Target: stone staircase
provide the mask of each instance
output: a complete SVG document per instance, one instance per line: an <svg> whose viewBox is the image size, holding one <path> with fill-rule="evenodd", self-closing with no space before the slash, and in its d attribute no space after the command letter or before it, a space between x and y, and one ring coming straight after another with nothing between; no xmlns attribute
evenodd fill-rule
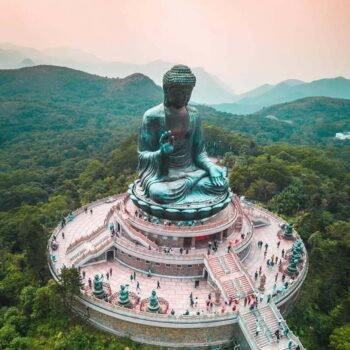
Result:
<svg viewBox="0 0 350 350"><path fill-rule="evenodd" d="M151 240L138 230L135 228L126 220L121 221L120 218L124 215L119 211L118 210L116 206L114 212L119 219L118 221L119 223L123 222L124 230L125 228L131 238L137 241L145 247L148 248L149 245L152 249L158 250L158 245Z"/></svg>
<svg viewBox="0 0 350 350"><path fill-rule="evenodd" d="M215 256L208 258L208 263L210 268L210 272L214 275L215 280L220 284L221 289L224 293L227 298L231 297L234 298L240 298L252 293L253 291L252 287L247 277L241 268L239 263L231 253L227 253L220 256Z"/></svg>
<svg viewBox="0 0 350 350"><path fill-rule="evenodd" d="M218 258L216 257L211 257L213 258L209 258L208 261L210 267L213 273L217 280L218 279L226 274Z"/></svg>
<svg viewBox="0 0 350 350"><path fill-rule="evenodd" d="M227 263L230 267L231 272L236 272L240 271L240 269L238 265L232 255L232 254L227 253L225 256L225 259Z"/></svg>
<svg viewBox="0 0 350 350"><path fill-rule="evenodd" d="M257 315L257 313L249 311L249 312L242 314L242 318L251 336L255 341L259 349L261 349L271 344L272 340L270 336L270 330L266 328L264 321L260 319ZM256 335L256 329L258 324L259 324L260 330L260 331L257 337Z"/></svg>
<svg viewBox="0 0 350 350"><path fill-rule="evenodd" d="M256 343L259 349L264 349L268 350L277 348L280 349L287 349L289 350L288 345L289 338L285 337L281 338L279 343L277 346L276 340L274 334L276 330L280 329L282 335L282 333L278 319L272 309L270 304L267 304L260 307L254 312L249 311L241 315L241 317L252 338ZM256 336L257 323L260 327L260 331L258 336ZM293 342L291 350L296 348L296 342Z"/></svg>

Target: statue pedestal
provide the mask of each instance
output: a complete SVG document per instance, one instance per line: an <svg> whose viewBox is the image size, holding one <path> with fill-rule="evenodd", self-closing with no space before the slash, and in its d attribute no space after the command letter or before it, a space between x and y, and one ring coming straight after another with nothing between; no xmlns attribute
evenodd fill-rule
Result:
<svg viewBox="0 0 350 350"><path fill-rule="evenodd" d="M101 290L94 290L93 293L94 296L99 299L105 299L106 295L105 291L103 289Z"/></svg>
<svg viewBox="0 0 350 350"><path fill-rule="evenodd" d="M139 208L149 215L155 216L160 219L164 219L178 221L184 221L201 220L214 215L225 208L231 201L233 194L231 190L228 190L227 193L208 199L194 198L192 202L167 204L159 204L144 196L141 188L139 185L139 180L137 180L132 184L129 187L128 193L135 206Z"/></svg>

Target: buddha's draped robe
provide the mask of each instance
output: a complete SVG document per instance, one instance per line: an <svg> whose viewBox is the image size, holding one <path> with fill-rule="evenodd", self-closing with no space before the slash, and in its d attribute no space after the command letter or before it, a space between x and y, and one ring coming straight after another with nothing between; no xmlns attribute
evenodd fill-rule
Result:
<svg viewBox="0 0 350 350"><path fill-rule="evenodd" d="M183 137L179 138L175 138L174 147L174 152L169 155L161 154L159 141L162 134L167 131L166 124L164 104L149 109L144 115L142 125L140 129L138 148L139 165L138 165L140 184L144 195L149 198L158 203L188 203L190 198L200 200L209 200L213 197L223 194L227 191L227 183L223 186L214 186L209 177L208 169L214 164L209 160L203 144L201 122L197 111L194 107L187 106L187 110L189 115L189 129Z"/></svg>

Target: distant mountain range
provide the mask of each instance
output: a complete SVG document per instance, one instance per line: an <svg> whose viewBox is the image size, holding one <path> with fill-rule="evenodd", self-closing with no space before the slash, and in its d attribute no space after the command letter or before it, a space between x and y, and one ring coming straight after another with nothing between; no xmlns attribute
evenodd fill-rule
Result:
<svg viewBox="0 0 350 350"><path fill-rule="evenodd" d="M298 80L287 80L275 85L264 85L246 93L235 97L234 103L227 103L211 105L216 109L225 112L236 114L248 114L253 113L261 109L275 104L287 102L307 97L318 96L330 97L337 98L350 99L350 80L342 77L336 77L338 78L322 79L313 81L308 83Z"/></svg>
<svg viewBox="0 0 350 350"><path fill-rule="evenodd" d="M105 136L117 132L120 137L132 132L136 132L142 115L147 109L161 102L163 98L162 89L146 76L138 73L124 78L106 78L67 68L44 65L11 70L0 70L0 144L17 144L16 138L30 137L34 131L38 138L43 138L41 132L60 132L63 140L67 139L67 132L73 135L78 130L97 130ZM205 122L233 131L252 136L261 143L284 142L299 144L326 144L334 141L335 134L350 131L350 100L324 97L310 97L271 106L249 115L236 115L218 111L210 106L200 105L196 106ZM302 84L295 82L289 82L296 87ZM93 142L101 142L95 138Z"/></svg>
<svg viewBox="0 0 350 350"><path fill-rule="evenodd" d="M350 80L342 77L316 80L308 83L300 80L291 79L283 81L275 85L265 84L242 94L235 94L232 89L218 78L199 66L192 69L197 78L197 83L192 96L192 103L210 105L220 111L236 114L251 114L267 106L291 101L306 97L319 96L350 99ZM111 62L105 61L92 54L76 49L62 47L39 50L7 43L0 45L0 69L13 69L38 65L50 65L61 66L79 70L92 74L114 78L123 78L138 72L152 79L157 85L161 86L163 74L175 64L159 60L144 64L136 64L124 62Z"/></svg>
<svg viewBox="0 0 350 350"><path fill-rule="evenodd" d="M84 71L93 74L114 78L118 77L122 78L135 73L140 73L148 76L158 85L162 86L162 78L165 72L171 68L175 63L166 62L159 60L144 64L137 64L121 62L107 62L93 55L79 50L68 48L55 48L43 50L38 50L19 46L7 43L9 44L0 44L0 69L13 69L37 65L53 65L66 67ZM201 67L194 67L192 70L197 78L197 83L191 99L198 103L210 104L233 101L235 95L228 86L215 76L209 73Z"/></svg>

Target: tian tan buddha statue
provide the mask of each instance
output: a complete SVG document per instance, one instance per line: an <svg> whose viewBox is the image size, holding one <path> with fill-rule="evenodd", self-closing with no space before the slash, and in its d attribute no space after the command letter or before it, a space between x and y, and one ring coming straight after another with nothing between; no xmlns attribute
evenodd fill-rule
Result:
<svg viewBox="0 0 350 350"><path fill-rule="evenodd" d="M138 145L139 166L138 164L139 178L133 188L133 200L136 204L142 202L140 206L145 210L151 204L156 216L165 210L173 212L169 209L177 210L186 209L187 213L207 207L205 216L210 213L209 207L225 200L227 205L228 185L226 178L226 170L213 163L208 157L203 144L201 120L196 109L188 105L196 79L189 67L182 65L176 65L163 76L164 103L154 107L145 112L140 131ZM191 214L185 217L190 218ZM195 218L196 214L191 215Z"/></svg>

